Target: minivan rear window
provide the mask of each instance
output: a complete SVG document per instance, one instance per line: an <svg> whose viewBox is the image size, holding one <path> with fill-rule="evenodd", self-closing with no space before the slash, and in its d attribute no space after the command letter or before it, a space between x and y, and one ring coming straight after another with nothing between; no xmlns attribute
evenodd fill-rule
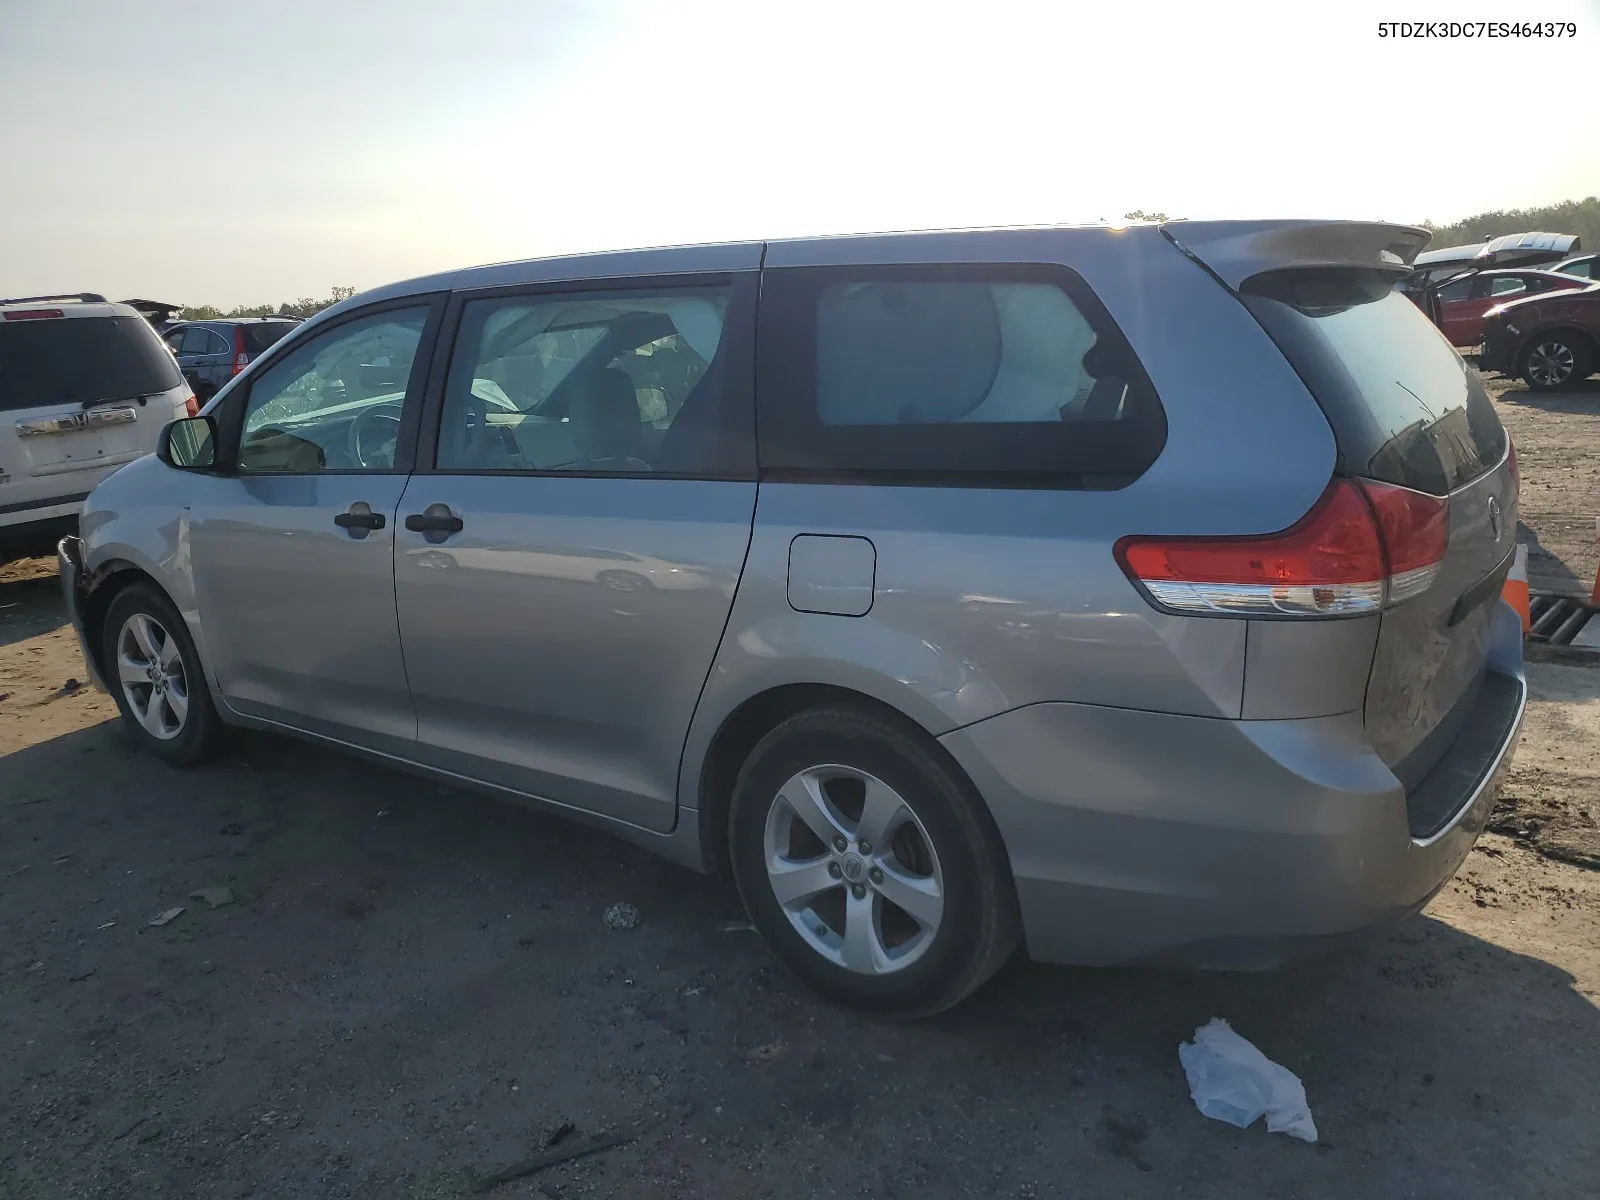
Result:
<svg viewBox="0 0 1600 1200"><path fill-rule="evenodd" d="M1083 281L1062 266L964 265L784 268L764 272L759 343L758 440L762 471L804 476L841 475L864 481L960 486L1117 487L1131 482L1153 462L1165 442L1165 414L1137 359Z"/></svg>
<svg viewBox="0 0 1600 1200"><path fill-rule="evenodd" d="M0 412L67 404L87 405L100 401L126 399L167 391L183 382L176 362L141 316L50 318L0 323Z"/></svg>
<svg viewBox="0 0 1600 1200"><path fill-rule="evenodd" d="M246 351L253 355L265 350L283 337L295 327L294 322L260 322L262 323L243 324L236 327L241 333Z"/></svg>
<svg viewBox="0 0 1600 1200"><path fill-rule="evenodd" d="M1305 382L1334 428L1343 471L1442 496L1472 481L1496 466L1506 454L1506 436L1480 379L1418 307L1393 290L1393 278L1376 271L1333 268L1271 272L1245 281L1240 297Z"/></svg>

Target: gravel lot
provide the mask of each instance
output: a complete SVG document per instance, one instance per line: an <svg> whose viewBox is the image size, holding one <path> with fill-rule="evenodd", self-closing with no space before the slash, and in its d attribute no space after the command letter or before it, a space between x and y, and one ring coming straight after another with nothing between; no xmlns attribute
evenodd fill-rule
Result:
<svg viewBox="0 0 1600 1200"><path fill-rule="evenodd" d="M1111 1196L1595 1196L1600 1172L1600 998L1600 670L1535 665L1536 707L1496 826L1424 916L1354 952L1270 976L1071 970L1014 963L972 1003L931 1023L885 1026L819 1003L767 959L728 886L688 874L587 830L277 738L251 736L231 761L180 773L130 750L107 697L65 684L84 675L48 563L0 568L0 1156L0 1197L456 1197L572 1124L565 1146L608 1132L634 1136L627 1144L501 1185L495 1197ZM1551 402L1497 387L1524 469L1525 516L1545 578L1593 579L1600 391ZM1175 1047L1216 1015L1303 1077L1322 1139L1316 1147L1204 1120L1190 1103ZM608 929L603 914L619 901L640 911L637 929ZM195 891L226 887L232 901L212 909Z"/></svg>

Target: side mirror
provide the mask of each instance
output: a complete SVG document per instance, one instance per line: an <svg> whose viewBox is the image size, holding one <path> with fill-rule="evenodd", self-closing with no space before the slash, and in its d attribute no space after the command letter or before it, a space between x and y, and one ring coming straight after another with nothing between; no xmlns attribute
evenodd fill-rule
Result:
<svg viewBox="0 0 1600 1200"><path fill-rule="evenodd" d="M169 423L162 429L156 451L157 457L168 466L176 469L202 471L214 468L216 456L216 429L211 417L207 415L180 419Z"/></svg>

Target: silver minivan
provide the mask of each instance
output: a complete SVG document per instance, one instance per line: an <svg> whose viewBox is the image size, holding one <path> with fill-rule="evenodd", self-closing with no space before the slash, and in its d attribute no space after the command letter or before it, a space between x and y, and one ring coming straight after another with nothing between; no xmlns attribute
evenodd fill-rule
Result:
<svg viewBox="0 0 1600 1200"><path fill-rule="evenodd" d="M173 764L200 760L235 726L288 732L590 822L696 869L729 873L776 956L829 996L898 1016L938 1012L975 990L1018 948L1049 962L1258 968L1416 911L1452 876L1480 832L1519 732L1525 699L1519 619L1500 600L1518 523L1513 450L1476 375L1393 283L1428 238L1425 231L1382 224L1274 221L970 231L675 248L491 265L381 288L328 309L273 347L161 444L97 488L60 556L64 585L87 656L139 743Z"/></svg>

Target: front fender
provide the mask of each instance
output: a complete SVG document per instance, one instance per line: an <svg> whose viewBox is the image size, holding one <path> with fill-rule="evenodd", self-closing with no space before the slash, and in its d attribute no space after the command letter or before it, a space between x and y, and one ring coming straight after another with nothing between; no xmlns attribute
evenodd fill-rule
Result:
<svg viewBox="0 0 1600 1200"><path fill-rule="evenodd" d="M187 476L150 456L131 463L103 481L87 499L80 522L83 562L82 593L89 600L95 592L130 570L144 574L163 590L185 622L211 686L216 687L196 599L190 553Z"/></svg>

